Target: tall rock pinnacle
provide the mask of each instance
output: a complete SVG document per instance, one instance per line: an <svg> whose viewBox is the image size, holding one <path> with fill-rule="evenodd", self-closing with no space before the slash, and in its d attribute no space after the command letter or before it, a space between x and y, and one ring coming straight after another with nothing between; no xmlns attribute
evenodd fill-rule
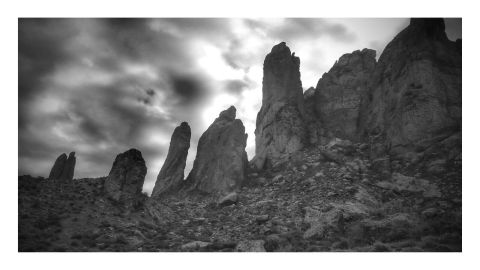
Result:
<svg viewBox="0 0 480 270"><path fill-rule="evenodd" d="M232 106L226 110L221 112L219 116L200 137L198 144L197 153L192 170L186 180L184 189L188 191L198 191L208 193L214 193L225 194L235 190L240 187L246 176L246 171L248 162L245 150L247 137L245 133L245 128L241 120L235 119L236 115L236 108Z"/></svg>
<svg viewBox="0 0 480 270"><path fill-rule="evenodd" d="M372 140L376 140L389 146L387 150L392 154L401 156L409 152L414 153L430 147L434 143L440 141L455 133L461 132L461 75L462 71L461 50L456 42L449 41L445 33L445 25L443 19L419 19L410 20L410 25L403 30L387 45L380 58L371 83L371 90L366 96L362 111L362 121L360 125L367 136Z"/></svg>
<svg viewBox="0 0 480 270"><path fill-rule="evenodd" d="M76 161L75 152L71 152L68 157L68 159L65 153L61 154L56 160L53 167L52 168L49 175L49 179L56 180L66 181L67 180L73 180L74 172Z"/></svg>
<svg viewBox="0 0 480 270"><path fill-rule="evenodd" d="M184 179L184 168L185 170L187 156L190 145L191 131L190 127L187 122L182 122L180 126L176 127L172 135L170 145L166 159L157 178L151 197L157 197L164 193L175 191L179 189Z"/></svg>
<svg viewBox="0 0 480 270"><path fill-rule="evenodd" d="M140 151L136 149L130 149L116 157L110 172L105 182L105 190L108 196L112 199L123 203L128 207L134 206L138 197L141 193L147 169L145 162Z"/></svg>
<svg viewBox="0 0 480 270"><path fill-rule="evenodd" d="M306 128L304 120L305 115L302 85L300 78L300 59L292 54L285 42L281 42L273 47L270 53L266 56L263 69L264 73L262 90L263 96L261 109L257 115L255 135L256 147L256 154L251 163L260 170L266 166L271 166L278 161L303 148L306 142Z"/></svg>

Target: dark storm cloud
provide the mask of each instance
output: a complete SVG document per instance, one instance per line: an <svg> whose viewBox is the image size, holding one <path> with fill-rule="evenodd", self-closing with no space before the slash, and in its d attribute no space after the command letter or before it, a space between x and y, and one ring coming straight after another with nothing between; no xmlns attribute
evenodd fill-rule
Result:
<svg viewBox="0 0 480 270"><path fill-rule="evenodd" d="M225 88L228 92L232 94L237 95L241 94L243 90L247 88L250 84L245 80L227 80L225 84Z"/></svg>
<svg viewBox="0 0 480 270"><path fill-rule="evenodd" d="M167 130L185 120L198 124L201 116L194 112L198 107L198 103L209 96L205 81L208 80L202 71L197 69L189 45L182 37L171 33L165 27L152 27L156 20L120 19L39 19L21 19L19 23L19 161L38 159L52 161L62 152L76 151L79 158L78 173L82 176L91 176L109 169L115 155L132 147L140 148L147 162L164 157L168 144L151 143L152 134L169 138L170 134L163 134L161 130ZM33 163L19 162L19 173L39 172ZM175 27L184 27L188 22L169 19L168 24ZM195 31L202 35L201 26L197 23L187 31ZM207 22L217 28L226 27L213 21ZM79 76L84 76L84 80L76 84ZM51 107L58 103L63 105L56 109ZM49 172L43 167L43 175ZM177 103L174 109L171 103ZM215 29L210 29L212 36ZM95 169L86 166L94 165Z"/></svg>
<svg viewBox="0 0 480 270"><path fill-rule="evenodd" d="M206 93L205 86L204 86L201 78L192 75L184 74L170 74L169 78L172 88L173 92L178 99L179 105L188 105L202 98Z"/></svg>
<svg viewBox="0 0 480 270"><path fill-rule="evenodd" d="M285 18L281 24L273 27L269 24L247 19L245 20L247 24L254 29L258 29L266 32L271 36L275 37L281 40L289 41L301 38L309 38L313 36L315 37L328 36L336 40L343 42L350 42L356 39L355 35L349 31L344 25L337 23L331 23L323 19L313 18Z"/></svg>
<svg viewBox="0 0 480 270"><path fill-rule="evenodd" d="M18 85L19 105L19 126L22 127L26 121L24 113L26 102L24 102L37 95L44 89L45 85L44 77L49 74L60 64L66 60L68 53L64 50L66 42L78 32L69 27L69 22L64 20L23 19L19 19L18 42L18 62L19 67L18 71L19 79Z"/></svg>
<svg viewBox="0 0 480 270"><path fill-rule="evenodd" d="M149 96L145 91L138 91L134 88L127 86L123 86L120 84L102 88L98 88L84 89L81 95L76 96L72 98L68 107L71 114L80 120L80 125L79 129L91 143L113 140L121 144L133 144L139 139L144 127L151 125L165 125L169 120L163 115L159 115L153 116L148 113L148 109L154 106L140 102L134 102L141 98L145 98Z"/></svg>
<svg viewBox="0 0 480 270"><path fill-rule="evenodd" d="M151 89L145 89L145 92L148 96L153 97L155 94L155 90Z"/></svg>
<svg viewBox="0 0 480 270"><path fill-rule="evenodd" d="M226 37L231 37L231 32L230 19L222 18L167 18L160 20L172 26L181 33L182 36L195 37L201 37L206 38L212 41L218 41L222 40Z"/></svg>
<svg viewBox="0 0 480 270"><path fill-rule="evenodd" d="M330 23L322 19L296 18L287 18L281 28L278 28L273 31L274 35L276 35L280 38L283 37L286 39L291 39L304 37L311 36L328 36L339 41L348 42L355 40L355 35L349 32L345 26L338 24Z"/></svg>
<svg viewBox="0 0 480 270"><path fill-rule="evenodd" d="M22 157L22 156L32 158L37 158L41 159L47 157L52 156L56 153L61 153L67 151L63 147L50 140L44 140L40 137L35 136L31 136L35 134L23 132L19 132L19 139L20 143L19 150L19 156Z"/></svg>
<svg viewBox="0 0 480 270"><path fill-rule="evenodd" d="M68 21L62 20L23 19L19 19L19 48L19 79L19 97L22 99L32 94L32 92L42 87L43 83L42 78L53 70L57 64L61 63L66 58L67 54L64 49L67 41L72 37L76 35L76 31L69 31Z"/></svg>

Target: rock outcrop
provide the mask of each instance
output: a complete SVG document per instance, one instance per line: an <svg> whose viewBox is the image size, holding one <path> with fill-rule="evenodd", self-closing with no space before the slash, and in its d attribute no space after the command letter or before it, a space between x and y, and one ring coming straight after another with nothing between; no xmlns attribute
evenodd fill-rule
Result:
<svg viewBox="0 0 480 270"><path fill-rule="evenodd" d="M305 117L307 125L307 138L310 145L316 145L317 143L321 143L321 139L322 139L321 135L323 131L321 128L320 121L318 121L315 111L316 102L315 98L316 94L315 95L316 90L314 87L310 87L305 91L303 95L304 99Z"/></svg>
<svg viewBox="0 0 480 270"><path fill-rule="evenodd" d="M184 172L186 164L186 159L190 145L191 131L190 127L187 122L182 122L180 126L176 127L172 135L170 145L166 159L157 178L151 197L157 197L164 193L173 192L179 189L184 179Z"/></svg>
<svg viewBox="0 0 480 270"><path fill-rule="evenodd" d="M273 47L270 53L266 56L263 69L264 73L262 91L263 95L261 111L257 114L255 136L256 145L255 156L252 162L253 166L259 169L270 166L303 148L307 142L307 132L305 120L304 102L302 84L300 78L300 59L291 53L290 49L286 46L285 42L281 42Z"/></svg>
<svg viewBox="0 0 480 270"><path fill-rule="evenodd" d="M245 133L245 128L241 120L235 119L236 115L236 108L232 106L230 108L222 112L202 135L199 140L198 144L197 153L192 170L187 178L183 189L189 191L198 191L206 193L218 193L224 195L235 190L240 187L246 176L246 171L248 162L245 150L247 137Z"/></svg>
<svg viewBox="0 0 480 270"><path fill-rule="evenodd" d="M446 37L444 19L429 18L431 19L411 19L409 26L399 33L386 47L379 60L371 81L370 90L363 99L360 125L363 134L372 145L384 144L385 148L380 151L389 153L394 157L410 157L430 148L437 143L441 143L450 137L461 132L461 76L462 72L461 49L458 42L451 41ZM449 142L456 149L461 148L461 141ZM444 154L448 155L449 150L445 149Z"/></svg>
<svg viewBox="0 0 480 270"><path fill-rule="evenodd" d="M59 180L64 181L73 180L74 172L76 161L75 152L71 152L68 157L65 153L61 154L56 160L53 167L52 168L49 175L49 179L55 180Z"/></svg>
<svg viewBox="0 0 480 270"><path fill-rule="evenodd" d="M110 172L105 182L105 191L108 197L116 201L124 203L128 207L136 205L137 200L141 193L147 169L145 162L140 151L136 149L130 149L116 157Z"/></svg>
<svg viewBox="0 0 480 270"><path fill-rule="evenodd" d="M462 252L462 190L463 184L461 148L461 41L451 42L446 39L442 20L434 19L414 19L387 47L377 64L372 51L366 50L344 55L319 82L319 87L308 89L297 103L297 60L283 44L277 45L265 61L264 101L257 126L263 170L248 169L245 150L247 136L233 106L221 113L200 138L193 170L184 182L183 170L189 146L190 129L184 122L173 132L168 156L159 174L153 197L148 201L141 191L147 168L140 152L134 148L117 156L108 177L76 179L64 182L26 175L18 177L18 252L233 252L346 252ZM50 175L52 179L72 178L75 158L73 153L68 157L64 154L58 158ZM291 142L302 142L303 148L292 154L279 146ZM318 105L320 114L314 112Z"/></svg>
<svg viewBox="0 0 480 270"><path fill-rule="evenodd" d="M327 138L340 138L356 141L358 136L357 125L359 119L361 99L367 91L368 84L376 66L376 51L369 49L364 49L361 51L358 50L348 54L341 56L328 73L323 74L322 78L318 82L315 92L315 120L319 122L321 129L317 134Z"/></svg>

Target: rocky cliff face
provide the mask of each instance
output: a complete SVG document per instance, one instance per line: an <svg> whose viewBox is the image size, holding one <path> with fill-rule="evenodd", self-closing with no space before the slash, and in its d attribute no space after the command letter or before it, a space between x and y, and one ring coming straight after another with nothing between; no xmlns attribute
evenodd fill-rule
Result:
<svg viewBox="0 0 480 270"><path fill-rule="evenodd" d="M155 198L164 193L173 192L179 189L184 179L184 173L188 151L190 146L191 130L187 122L183 122L180 126L176 127L172 135L167 157L160 171L151 196Z"/></svg>
<svg viewBox="0 0 480 270"><path fill-rule="evenodd" d="M448 40L443 19L435 19L411 19L410 25L397 35L387 46L381 56L371 81L370 92L365 96L362 111L362 131L373 143L380 142L386 146L384 150L397 157L417 158L418 154L440 143L457 149L453 155L459 156L461 140L458 134L461 130L461 49L458 43ZM448 150L444 154L448 155Z"/></svg>
<svg viewBox="0 0 480 270"><path fill-rule="evenodd" d="M75 152L71 152L68 157L65 153L61 154L56 160L53 167L52 168L49 175L49 179L56 180L66 181L67 180L73 180L74 172L76 161Z"/></svg>
<svg viewBox="0 0 480 270"><path fill-rule="evenodd" d="M198 143L197 153L192 170L186 180L184 189L188 191L198 191L208 193L218 193L225 194L240 187L246 176L246 171L248 162L245 150L247 137L244 126L241 120L235 119L236 115L236 108L232 106L219 114L219 116L201 136Z"/></svg>
<svg viewBox="0 0 480 270"><path fill-rule="evenodd" d="M256 134L256 155L251 163L258 169L268 167L280 160L303 148L307 141L307 136L302 85L300 79L300 59L293 54L283 41L272 48L271 52L266 56L263 69L264 73L262 90L263 94L261 111L257 114L255 136Z"/></svg>
<svg viewBox="0 0 480 270"><path fill-rule="evenodd" d="M342 56L332 69L320 79L318 88L310 88L302 96L297 57L292 56L284 43L275 46L265 60L264 99L257 121L257 162L263 170L248 169L245 150L247 135L234 107L222 112L200 138L194 166L186 181L181 182L190 140L190 130L185 122L174 130L167 159L159 175L154 194L178 189L176 196L163 196L150 200L140 194L146 172L145 163L140 152L134 148L117 156L108 177L59 182L25 176L19 177L18 208L18 251L146 251L150 252L175 251L239 251L318 252L331 251L462 252L462 178L461 137L461 41L452 42L445 38L443 20L431 19L415 19L387 47L377 64L372 50L358 51ZM64 173L68 160L75 160L73 152L69 158L64 154L57 159L50 178L60 178L71 173ZM138 201L137 207L127 209L115 200L131 205ZM269 167L286 156L290 157L278 166ZM307 143L320 143L314 146L304 147ZM206 192L210 196L196 196Z"/></svg>
<svg viewBox="0 0 480 270"><path fill-rule="evenodd" d="M136 149L130 149L116 157L110 172L105 182L105 189L107 196L116 201L122 202L128 207L135 205L137 199L141 193L144 182L144 179L147 172L147 167L140 151Z"/></svg>
<svg viewBox="0 0 480 270"><path fill-rule="evenodd" d="M339 138L353 140L357 140L358 134L357 127L360 111L361 98L367 90L368 84L376 66L376 51L368 49L364 49L361 51L358 50L348 54L344 54L334 65L327 74L326 72L319 81L315 90L315 103L314 107L316 118L322 130L317 134L327 138Z"/></svg>

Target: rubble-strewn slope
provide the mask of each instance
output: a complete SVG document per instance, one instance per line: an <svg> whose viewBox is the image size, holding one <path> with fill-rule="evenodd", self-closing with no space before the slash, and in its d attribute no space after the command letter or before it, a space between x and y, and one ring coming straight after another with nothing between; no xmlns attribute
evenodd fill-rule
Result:
<svg viewBox="0 0 480 270"><path fill-rule="evenodd" d="M326 148L314 148L300 152L289 161L262 173L250 172L245 186L238 192L239 198L237 203L222 207L217 204L213 197L196 195L185 198L170 197L156 202L153 208L140 207L126 215L121 206L107 199L103 193L103 179L75 180L60 193L45 181L21 178L19 196L20 250L84 250L95 251L106 250L129 251L262 251L330 251L334 250L379 251L461 251L461 164L456 164L440 177L398 166L394 170L391 179L375 172L374 164L369 161L365 145L338 140Z"/></svg>

